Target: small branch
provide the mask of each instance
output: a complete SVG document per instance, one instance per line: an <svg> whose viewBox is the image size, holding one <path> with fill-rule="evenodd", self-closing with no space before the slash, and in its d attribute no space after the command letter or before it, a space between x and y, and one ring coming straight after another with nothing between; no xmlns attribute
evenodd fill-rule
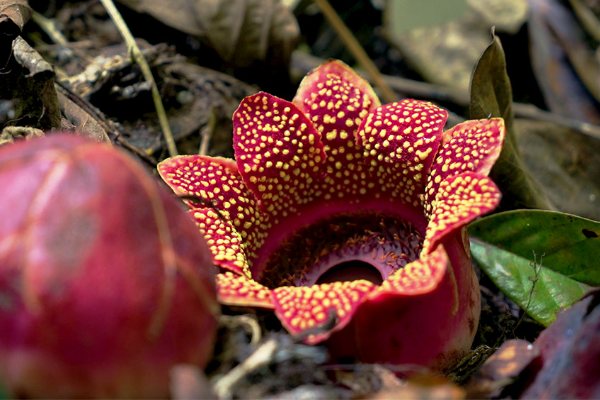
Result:
<svg viewBox="0 0 600 400"><path fill-rule="evenodd" d="M133 61L139 65L142 73L146 81L150 82L152 89L152 95L157 113L158 118L167 146L169 153L171 157L178 155L178 152L170 128L158 88L154 79L149 65L143 55L130 31L118 10L115 6L112 0L100 0L103 5L124 39L132 56Z"/></svg>
<svg viewBox="0 0 600 400"><path fill-rule="evenodd" d="M247 375L256 370L272 362L272 358L278 347L277 339L271 338L267 340L259 347L244 361L214 383L213 388L219 399L231 399L233 396L233 387Z"/></svg>
<svg viewBox="0 0 600 400"><path fill-rule="evenodd" d="M534 290L537 283L538 282L543 260L545 253L541 255L539 265L537 262L537 256L534 250L532 250L533 254L533 260L530 264L534 271L534 277L527 277L532 282L532 286L528 298L528 302L523 311L524 311L513 330L513 334L522 322L529 309L533 295Z"/></svg>
<svg viewBox="0 0 600 400"><path fill-rule="evenodd" d="M206 125L201 129L200 134L201 143L200 145L198 154L202 156L208 156L208 149L212 135L214 131L216 123L216 119L215 110L212 106L209 111L209 119Z"/></svg>
<svg viewBox="0 0 600 400"><path fill-rule="evenodd" d="M373 62L369 57L363 48L327 0L313 0L328 21L339 36L342 41L358 62L368 73L375 85L380 89L382 98L385 103L391 103L398 100L398 96L388 85Z"/></svg>

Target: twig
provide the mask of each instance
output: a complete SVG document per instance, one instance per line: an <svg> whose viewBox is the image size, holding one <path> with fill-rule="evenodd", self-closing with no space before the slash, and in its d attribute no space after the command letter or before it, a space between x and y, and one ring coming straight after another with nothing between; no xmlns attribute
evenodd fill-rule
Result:
<svg viewBox="0 0 600 400"><path fill-rule="evenodd" d="M200 133L201 143L199 149L199 155L204 156L208 155L208 149L212 135L214 131L216 123L216 119L215 110L212 106L209 111L209 119L206 125L202 128Z"/></svg>
<svg viewBox="0 0 600 400"><path fill-rule="evenodd" d="M260 341L262 337L261 331L260 327L258 323L255 319L248 315L239 315L233 316L225 315L221 315L219 318L220 325L225 326L232 330L237 326L241 326L250 332L251 337L249 345L255 347Z"/></svg>
<svg viewBox="0 0 600 400"><path fill-rule="evenodd" d="M534 259L530 264L534 271L534 277L529 277L529 280L533 283L529 294L528 301L523 313L515 326L513 330L513 334L519 326L523 320L529 308L532 299L535 286L539 279L539 275L541 271L542 263L545 253L541 255L539 264L537 264L537 256L534 250L532 250Z"/></svg>
<svg viewBox="0 0 600 400"><path fill-rule="evenodd" d="M58 28L57 30L56 24L51 20L46 18L41 14L33 10L32 11L32 19L50 38L54 42L61 46L62 50L66 51L69 57L72 56L73 52L68 46L69 44L66 38Z"/></svg>
<svg viewBox="0 0 600 400"><path fill-rule="evenodd" d="M154 79L149 65L143 55L130 31L118 10L115 6L112 0L100 0L103 5L124 39L134 62L137 62L146 81L150 82L152 89L152 95L158 118L167 146L168 152L171 157L178 155L178 153L167 118L158 88Z"/></svg>
<svg viewBox="0 0 600 400"><path fill-rule="evenodd" d="M367 71L374 83L381 91L381 96L385 103L391 103L397 101L398 97L396 93L392 91L386 82L382 77L378 69L349 29L342 20L327 0L313 0L351 53L362 67Z"/></svg>
<svg viewBox="0 0 600 400"><path fill-rule="evenodd" d="M231 399L233 394L233 387L246 375L260 368L269 364L278 347L278 342L274 337L267 340L243 362L235 367L224 376L214 383L213 389L220 399Z"/></svg>

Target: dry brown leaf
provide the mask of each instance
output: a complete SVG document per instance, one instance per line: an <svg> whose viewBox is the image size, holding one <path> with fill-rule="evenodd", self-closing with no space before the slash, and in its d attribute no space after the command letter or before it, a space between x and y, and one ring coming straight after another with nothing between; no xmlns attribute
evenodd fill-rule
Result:
<svg viewBox="0 0 600 400"><path fill-rule="evenodd" d="M52 66L45 61L27 42L18 36L13 43L13 55L9 62L8 71L0 75L0 99L13 99L12 119L9 123L10 125L31 126L45 131L60 128L61 120L60 110L54 85L54 74Z"/></svg>
<svg viewBox="0 0 600 400"><path fill-rule="evenodd" d="M258 63L266 63L270 65L287 65L299 36L299 28L293 14L277 0L118 0L122 3L138 12L149 14L163 23L188 34L200 37L205 43L215 50L228 65L234 68L249 68Z"/></svg>
<svg viewBox="0 0 600 400"><path fill-rule="evenodd" d="M550 201L561 211L600 221L600 141L576 131L549 122L528 120L516 120L516 138L524 162L531 174L542 186Z"/></svg>
<svg viewBox="0 0 600 400"><path fill-rule="evenodd" d="M528 7L526 0L468 0L468 12L461 19L450 21L441 25L417 28L402 34L396 34L393 17L384 15L386 33L390 41L399 48L410 64L427 80L433 83L455 88L467 93L469 86L471 74L478 59L489 43L489 31L492 26L496 26L497 31L512 32L516 31L525 22Z"/></svg>
<svg viewBox="0 0 600 400"><path fill-rule="evenodd" d="M105 130L97 120L96 120L83 109L65 95L59 92L58 93L58 100L62 111L67 119L74 125L74 129L81 134L90 138L96 141L111 143Z"/></svg>

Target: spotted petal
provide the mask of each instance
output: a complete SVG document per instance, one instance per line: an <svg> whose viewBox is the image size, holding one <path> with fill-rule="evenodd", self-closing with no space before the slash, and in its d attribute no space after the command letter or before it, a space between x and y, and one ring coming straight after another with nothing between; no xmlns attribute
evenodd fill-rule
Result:
<svg viewBox="0 0 600 400"><path fill-rule="evenodd" d="M317 68L304 78L293 101L309 118L321 136L327 155L323 168L327 175L323 181L315 183L316 193L328 202L342 199L347 202L357 202L360 197L369 196L374 197L374 190L377 191L376 184L368 173L367 167L362 158L362 150L356 140L356 131L367 114L381 104L369 83L355 73L351 68L339 61L330 61Z"/></svg>
<svg viewBox="0 0 600 400"><path fill-rule="evenodd" d="M414 100L405 100L382 106L370 113L364 121L357 134L364 151L363 156L377 173L380 185L386 187L393 197L401 199L405 204L419 205L418 197L423 191L425 181L438 149L443 128L447 119L447 112L431 103Z"/></svg>
<svg viewBox="0 0 600 400"><path fill-rule="evenodd" d="M197 209L188 211L188 215L192 218L204 236L213 255L213 263L218 266L225 269L236 273L245 275L247 278L251 278L251 276L245 252L242 245L243 242L240 234L236 231L228 217L228 213L225 212L218 214L215 210L206 208L207 209Z"/></svg>
<svg viewBox="0 0 600 400"><path fill-rule="evenodd" d="M260 213L253 195L246 187L233 160L221 158L198 156L177 156L161 162L158 166L158 171L165 182L180 196L191 196L210 201L215 207L228 215L232 225L241 236L243 240L242 247L245 251L250 265L256 257L256 250L264 243L265 233L271 226L268 216ZM193 209L206 208L206 204L200 204L187 198L185 202Z"/></svg>
<svg viewBox="0 0 600 400"><path fill-rule="evenodd" d="M221 303L233 306L248 307L259 307L272 309L274 307L270 289L251 279L249 279L244 276L235 274L231 272L219 273L216 278L218 293L218 298Z"/></svg>
<svg viewBox="0 0 600 400"><path fill-rule="evenodd" d="M432 214L426 232L423 253L426 254L436 247L440 240L447 235L478 217L491 211L496 208L500 201L501 193L495 184L486 176L471 171L447 178L441 183L437 196L432 208Z"/></svg>
<svg viewBox="0 0 600 400"><path fill-rule="evenodd" d="M380 102L369 83L359 76L352 69L342 62L332 60L323 64L304 78L293 101L310 119L322 136L324 145L329 149L339 149L347 146L349 138L354 143L354 133L369 112L379 106Z"/></svg>
<svg viewBox="0 0 600 400"><path fill-rule="evenodd" d="M442 145L428 178L425 194L425 207L427 214L432 212L431 204L436 197L440 183L449 176L457 175L462 172L471 171L487 176L493 165L499 156L505 136L505 126L502 118L493 118L488 120L473 120L462 123L443 133L442 140Z"/></svg>
<svg viewBox="0 0 600 400"><path fill-rule="evenodd" d="M261 209L278 218L297 213L300 206L310 201L314 191L311 184L315 177L322 175L319 165L324 161L325 155L319 135L306 116L292 103L265 93L260 93L244 99L234 114L233 120L234 128L233 144L240 172L247 186L255 196Z"/></svg>
<svg viewBox="0 0 600 400"><path fill-rule="evenodd" d="M273 294L276 314L286 329L295 336L310 329L327 324L330 314L334 315L336 319L335 327L325 332L321 332L310 335L306 340L309 344L318 343L328 338L330 334L341 329L349 323L355 311L365 299L368 294L378 287L365 279L346 282L336 282L325 284L313 285L309 287L297 287L287 286L274 289Z"/></svg>

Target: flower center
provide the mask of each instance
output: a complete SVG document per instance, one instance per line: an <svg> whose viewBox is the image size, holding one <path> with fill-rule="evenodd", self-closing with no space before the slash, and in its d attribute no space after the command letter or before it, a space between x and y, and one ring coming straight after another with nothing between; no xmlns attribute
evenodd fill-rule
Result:
<svg viewBox="0 0 600 400"><path fill-rule="evenodd" d="M360 212L338 214L305 227L294 233L268 258L261 283L266 286L272 288L283 286L310 286L316 284L363 279L379 284L394 271L417 259L422 248L423 238L413 225L406 221L397 217L378 213Z"/></svg>

